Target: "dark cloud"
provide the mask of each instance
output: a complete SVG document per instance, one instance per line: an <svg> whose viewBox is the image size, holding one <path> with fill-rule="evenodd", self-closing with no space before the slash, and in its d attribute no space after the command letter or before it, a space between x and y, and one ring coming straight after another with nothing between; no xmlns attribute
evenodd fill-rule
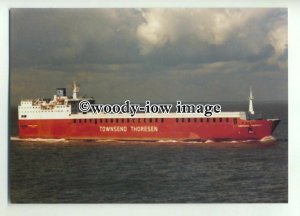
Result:
<svg viewBox="0 0 300 216"><path fill-rule="evenodd" d="M10 46L12 103L18 103L21 97L41 97L49 94L51 90L58 86L64 86L76 80L84 85L82 91L99 99L108 102L116 102L128 99L139 101L150 99L156 101L173 101L179 98L192 101L201 100L209 101L222 100L242 100L247 98L248 89L251 84L258 94L257 98L261 100L278 99L287 99L287 9L147 9L143 10L131 9L11 9L10 14Z"/></svg>
<svg viewBox="0 0 300 216"><path fill-rule="evenodd" d="M126 63L136 61L138 54L138 45L136 42L134 29L137 28L140 17L131 9L115 10L103 9L99 10L95 9L86 9L82 10L74 9L13 9L11 12L11 47L13 55L13 65L22 66L52 64L74 64L97 63Z"/></svg>

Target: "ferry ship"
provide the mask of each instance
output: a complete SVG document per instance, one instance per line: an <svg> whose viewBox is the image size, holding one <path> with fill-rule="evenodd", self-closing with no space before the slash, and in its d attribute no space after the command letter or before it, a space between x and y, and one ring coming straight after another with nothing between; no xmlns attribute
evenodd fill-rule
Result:
<svg viewBox="0 0 300 216"><path fill-rule="evenodd" d="M262 140L271 136L280 121L278 118L272 119L264 119L254 112L252 91L250 88L249 107L249 111L233 112L226 112L214 113L212 116L208 117L201 113L159 113L155 114L141 113L137 113L133 117L129 114L118 114L96 113L90 112L82 113L79 109L79 103L83 100L87 101L91 104L95 104L94 98L78 97L79 87L74 81L73 86L73 96L67 96L66 92L66 88L57 88L53 99L39 99L21 100L18 110L19 138L65 139L102 140L100 139L119 140L216 140Z"/></svg>

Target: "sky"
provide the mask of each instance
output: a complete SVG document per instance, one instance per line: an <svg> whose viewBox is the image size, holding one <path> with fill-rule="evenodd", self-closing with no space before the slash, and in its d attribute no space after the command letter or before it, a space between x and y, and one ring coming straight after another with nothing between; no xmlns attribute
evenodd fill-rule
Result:
<svg viewBox="0 0 300 216"><path fill-rule="evenodd" d="M93 96L98 103L122 103L128 99L135 102L144 102L148 100L155 102L175 102L179 100L188 102L217 101L247 101L249 94L249 87L252 86L255 99L260 101L271 100L287 100L288 96L288 14L286 8L240 9L228 9L10 9L10 78L11 104L15 105L25 98L51 98L57 87L66 87L69 96L71 93L71 85L74 80L80 84L82 96Z"/></svg>

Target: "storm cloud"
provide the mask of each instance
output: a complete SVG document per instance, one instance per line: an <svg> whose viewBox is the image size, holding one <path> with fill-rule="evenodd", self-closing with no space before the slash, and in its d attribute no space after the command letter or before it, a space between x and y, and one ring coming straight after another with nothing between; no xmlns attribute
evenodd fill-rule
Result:
<svg viewBox="0 0 300 216"><path fill-rule="evenodd" d="M117 102L122 102L127 99L142 102L148 99L161 102L173 102L178 99L185 101L247 100L249 86L251 85L258 100L287 100L287 51L288 47L287 34L287 9L11 9L10 14L10 62L12 103L17 104L21 98L44 97L50 97L56 87L66 86L70 88L71 81L75 80L82 85L82 94L93 96L99 101L110 103Z"/></svg>

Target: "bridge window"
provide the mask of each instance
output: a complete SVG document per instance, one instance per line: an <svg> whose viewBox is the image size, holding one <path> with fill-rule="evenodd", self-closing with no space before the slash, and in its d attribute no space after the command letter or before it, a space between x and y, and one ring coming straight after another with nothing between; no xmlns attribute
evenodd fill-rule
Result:
<svg viewBox="0 0 300 216"><path fill-rule="evenodd" d="M197 120L198 119L194 118L194 122L197 122Z"/></svg>
<svg viewBox="0 0 300 216"><path fill-rule="evenodd" d="M206 120L208 123L210 119L208 118Z"/></svg>
<svg viewBox="0 0 300 216"><path fill-rule="evenodd" d="M228 123L229 122L229 118L226 118L226 122Z"/></svg>
<svg viewBox="0 0 300 216"><path fill-rule="evenodd" d="M113 120L115 119L111 119L110 122L113 123Z"/></svg>
<svg viewBox="0 0 300 216"><path fill-rule="evenodd" d="M158 121L158 119L156 117L155 120L156 124Z"/></svg>
<svg viewBox="0 0 300 216"><path fill-rule="evenodd" d="M200 122L203 122L203 118L200 118Z"/></svg>
<svg viewBox="0 0 300 216"><path fill-rule="evenodd" d="M219 122L222 122L222 118L219 118Z"/></svg>
<svg viewBox="0 0 300 216"><path fill-rule="evenodd" d="M178 118L176 118L176 122L178 123Z"/></svg>
<svg viewBox="0 0 300 216"><path fill-rule="evenodd" d="M73 123L76 123L76 119L73 119Z"/></svg>
<svg viewBox="0 0 300 216"><path fill-rule="evenodd" d="M150 117L149 122L152 123L152 118L151 119Z"/></svg>
<svg viewBox="0 0 300 216"><path fill-rule="evenodd" d="M105 119L105 123L108 123L108 119Z"/></svg>
<svg viewBox="0 0 300 216"><path fill-rule="evenodd" d="M94 123L97 124L97 119L94 119Z"/></svg>
<svg viewBox="0 0 300 216"><path fill-rule="evenodd" d="M187 121L190 122L190 118L188 118Z"/></svg>
<svg viewBox="0 0 300 216"><path fill-rule="evenodd" d="M213 118L213 122L216 122L216 120L217 119Z"/></svg>
<svg viewBox="0 0 300 216"><path fill-rule="evenodd" d="M237 124L237 118L234 118L234 124Z"/></svg>
<svg viewBox="0 0 300 216"><path fill-rule="evenodd" d="M182 122L184 122L184 118L182 118Z"/></svg>
<svg viewBox="0 0 300 216"><path fill-rule="evenodd" d="M161 117L161 123L165 122L164 121L163 117L162 119Z"/></svg>
<svg viewBox="0 0 300 216"><path fill-rule="evenodd" d="M118 119L116 119L116 123L118 123Z"/></svg>

